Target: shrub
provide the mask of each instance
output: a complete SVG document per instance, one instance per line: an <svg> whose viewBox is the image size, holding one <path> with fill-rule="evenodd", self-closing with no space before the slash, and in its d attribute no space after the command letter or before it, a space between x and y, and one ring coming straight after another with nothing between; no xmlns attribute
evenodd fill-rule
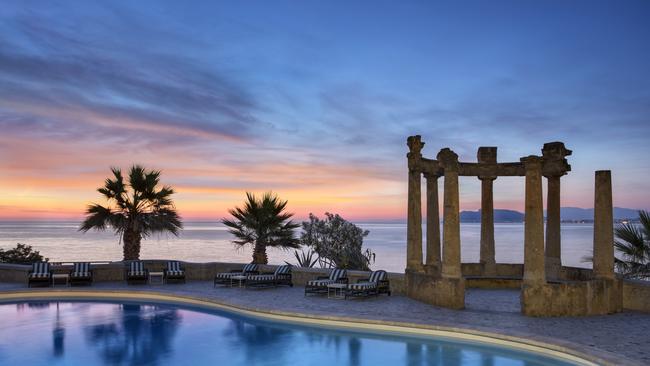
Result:
<svg viewBox="0 0 650 366"><path fill-rule="evenodd" d="M34 251L30 245L18 243L15 248L7 250L0 249L0 262L8 263L21 264L30 264L36 262L44 261L48 261L49 259L42 256L39 251Z"/></svg>
<svg viewBox="0 0 650 366"><path fill-rule="evenodd" d="M322 220L310 213L309 220L302 223L301 243L313 249L318 255L322 267L333 267L345 269L361 270L368 271L371 263L374 263L375 255L370 249L362 250L363 238L369 234L369 231L364 230L350 222L347 221L337 214L325 213L326 217Z"/></svg>

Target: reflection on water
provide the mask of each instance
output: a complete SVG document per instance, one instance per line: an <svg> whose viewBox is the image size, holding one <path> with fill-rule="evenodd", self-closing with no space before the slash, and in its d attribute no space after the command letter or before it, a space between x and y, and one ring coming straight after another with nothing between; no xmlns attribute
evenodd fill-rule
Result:
<svg viewBox="0 0 650 366"><path fill-rule="evenodd" d="M171 309L161 309L155 306L125 304L116 308L117 320L102 324L95 324L86 328L86 336L89 344L96 348L107 365L120 365L124 364L131 365L156 365L158 360L166 357L173 352L172 339L181 320L177 310Z"/></svg>
<svg viewBox="0 0 650 366"><path fill-rule="evenodd" d="M88 303L78 302L36 302L13 305L0 305L0 365L84 365L179 365L183 366L204 365L264 366L279 365L343 365L356 366L401 365L414 366L437 365L524 366L568 365L559 361L506 349L427 338L412 338L309 327L254 320L231 315L204 313L161 305Z"/></svg>

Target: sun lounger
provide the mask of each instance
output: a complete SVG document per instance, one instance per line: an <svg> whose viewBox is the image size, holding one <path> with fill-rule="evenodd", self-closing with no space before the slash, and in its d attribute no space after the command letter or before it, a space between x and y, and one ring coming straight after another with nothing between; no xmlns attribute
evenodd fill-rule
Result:
<svg viewBox="0 0 650 366"><path fill-rule="evenodd" d="M227 285L231 285L233 281L232 280L232 276L245 276L259 274L258 269L258 265L253 263L249 263L244 266L242 270L232 270L231 272L227 272L219 273L215 276L213 285L216 287L217 284Z"/></svg>
<svg viewBox="0 0 650 366"><path fill-rule="evenodd" d="M130 263L130 264L126 274L126 279L128 284L142 283L146 284L148 279L148 270L144 267L144 263L141 261L134 261Z"/></svg>
<svg viewBox="0 0 650 366"><path fill-rule="evenodd" d="M364 297L372 295L378 296L381 293L386 293L390 296L391 293L386 271L382 270L372 272L369 278L363 279L359 279L356 283L348 285L346 296L360 296Z"/></svg>
<svg viewBox="0 0 650 366"><path fill-rule="evenodd" d="M32 269L28 275L28 287L32 287L34 285L40 285L49 286L51 285L52 275L50 268L50 263L46 262L36 262L32 264Z"/></svg>
<svg viewBox="0 0 650 366"><path fill-rule="evenodd" d="M92 275L92 271L90 267L90 263L86 262L76 262L73 264L73 268L69 275L69 281L70 285L91 285L93 279Z"/></svg>
<svg viewBox="0 0 650 366"><path fill-rule="evenodd" d="M292 287L291 265L282 265L277 267L273 273L265 273L254 275L248 275L246 279L246 287L258 287L286 285Z"/></svg>
<svg viewBox="0 0 650 366"><path fill-rule="evenodd" d="M348 284L347 271L344 269L335 269L330 272L329 276L319 276L316 280L312 280L308 281L305 287L305 295L310 294L320 294L327 293L327 285L337 283Z"/></svg>
<svg viewBox="0 0 650 366"><path fill-rule="evenodd" d="M167 267L164 272L165 281L180 281L185 283L186 279L185 278L185 271L181 266L179 261L167 261Z"/></svg>

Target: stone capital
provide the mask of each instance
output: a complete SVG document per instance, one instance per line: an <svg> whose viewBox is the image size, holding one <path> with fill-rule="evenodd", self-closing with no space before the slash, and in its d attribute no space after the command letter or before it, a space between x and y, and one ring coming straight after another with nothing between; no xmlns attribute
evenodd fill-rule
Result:
<svg viewBox="0 0 650 366"><path fill-rule="evenodd" d="M420 135L416 135L414 136L409 136L407 139L407 145L409 148L409 156L416 155L421 157L421 151L425 143L421 141L421 137Z"/></svg>
<svg viewBox="0 0 650 366"><path fill-rule="evenodd" d="M430 180L428 179L436 180L441 177L441 175L433 173L428 172L424 172L423 175L426 178L424 179Z"/></svg>
<svg viewBox="0 0 650 366"><path fill-rule="evenodd" d="M539 156L534 155L530 155L530 156L520 158L520 161L523 163L526 170L532 170L541 169L542 163L542 158Z"/></svg>
<svg viewBox="0 0 650 366"><path fill-rule="evenodd" d="M449 170L457 171L459 169L458 156L455 152L449 148L442 148L437 155L437 159L443 167L444 169Z"/></svg>

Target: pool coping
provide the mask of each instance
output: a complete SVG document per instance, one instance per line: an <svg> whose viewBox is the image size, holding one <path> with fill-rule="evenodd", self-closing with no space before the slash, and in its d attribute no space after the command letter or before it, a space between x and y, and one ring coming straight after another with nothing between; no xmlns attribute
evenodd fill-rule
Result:
<svg viewBox="0 0 650 366"><path fill-rule="evenodd" d="M351 330L398 333L417 336L433 336L511 348L563 359L583 365L626 365L637 366L642 364L615 353L588 348L568 341L544 338L537 335L510 331L506 334L498 329L486 329L436 324L438 325L328 315L293 312L237 305L209 298L153 291L149 290L143 291L115 290L70 289L49 289L45 290L21 289L0 292L0 303L5 303L29 300L52 300L56 299L73 300L125 300L175 304L196 307L208 310L220 310L258 319L278 321L288 323L339 328Z"/></svg>

